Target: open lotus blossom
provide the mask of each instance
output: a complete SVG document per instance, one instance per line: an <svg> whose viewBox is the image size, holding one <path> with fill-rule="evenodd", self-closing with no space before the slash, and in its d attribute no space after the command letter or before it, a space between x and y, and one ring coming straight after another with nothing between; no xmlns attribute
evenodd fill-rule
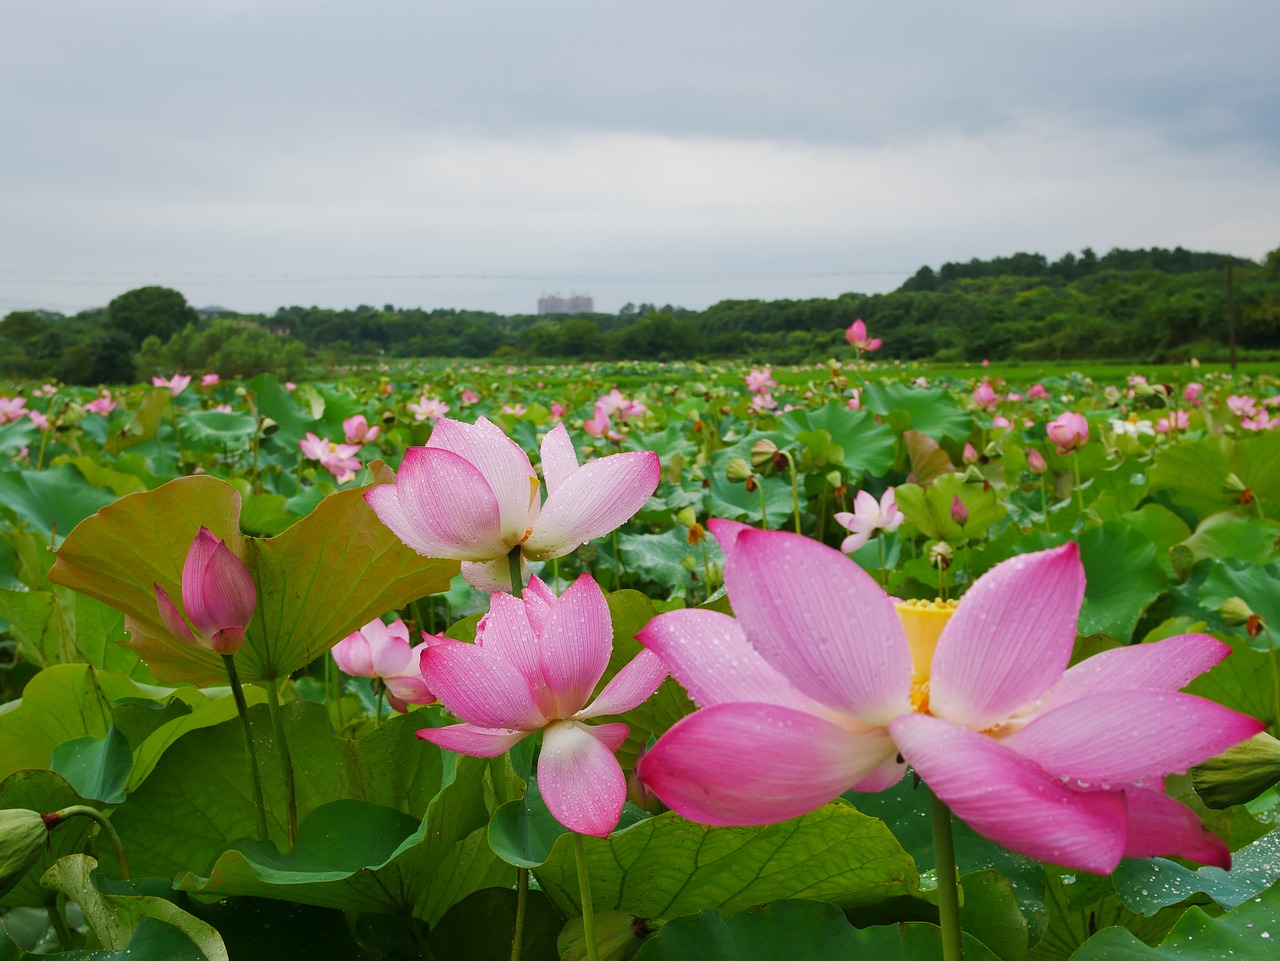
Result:
<svg viewBox="0 0 1280 961"><path fill-rule="evenodd" d="M696 608L660 614L638 634L640 641L660 655L700 708L664 734L637 767L639 776L665 803L688 818L714 825L764 824L802 815L847 790L880 790L898 781L906 761L953 812L986 837L1034 859L1103 874L1113 871L1122 857L1178 855L1226 867L1230 853L1188 807L1164 794L1163 780L1264 729L1261 723L1210 701L1177 691L1230 653L1227 646L1201 633L1109 650L1069 667L1086 580L1076 544L1011 558L989 570L958 603L896 602L848 558L813 540L784 532L756 530L734 522L713 519L710 527L726 552L725 583L736 617Z"/></svg>
<svg viewBox="0 0 1280 961"><path fill-rule="evenodd" d="M377 515L404 543L426 557L461 559L464 577L474 585L488 591L511 589L508 556L517 546L525 560L546 560L568 554L581 544L608 533L630 518L653 494L661 475L657 454L645 451L612 454L581 465L564 424L557 424L541 443L541 461L547 489L546 503L541 502L539 480L525 452L498 427L482 417L473 425L444 418L437 422L427 445L406 450L396 483L376 486L364 495Z"/></svg>
<svg viewBox="0 0 1280 961"><path fill-rule="evenodd" d="M443 417L451 408L441 400L423 394L416 403L411 401L406 404L407 409L413 414L415 420L419 422Z"/></svg>
<svg viewBox="0 0 1280 961"><path fill-rule="evenodd" d="M1254 398L1246 395L1238 395L1232 394L1226 398L1226 403L1231 412L1242 418L1253 416L1257 411L1257 403Z"/></svg>
<svg viewBox="0 0 1280 961"><path fill-rule="evenodd" d="M895 488L889 487L878 501L872 494L862 489L855 496L854 512L839 512L834 515L836 522L852 533L842 542L840 550L845 553L851 553L861 548L877 531L890 532L896 531L905 518L896 506Z"/></svg>
<svg viewBox="0 0 1280 961"><path fill-rule="evenodd" d="M982 410L993 411L1002 399L989 382L984 381L973 391L972 398L975 406Z"/></svg>
<svg viewBox="0 0 1280 961"><path fill-rule="evenodd" d="M1201 402L1201 396L1204 390L1204 385L1199 382L1189 382L1186 386L1183 392L1183 396L1184 400L1193 405L1199 405Z"/></svg>
<svg viewBox="0 0 1280 961"><path fill-rule="evenodd" d="M1186 429L1190 426L1190 414L1184 410L1175 410L1168 415L1157 420L1154 426L1154 431L1159 434L1167 434Z"/></svg>
<svg viewBox="0 0 1280 961"><path fill-rule="evenodd" d="M317 461L334 475L339 484L344 483L354 478L355 474L362 466L357 456L361 447L353 444L338 444L309 431L299 443L300 450L306 458Z"/></svg>
<svg viewBox="0 0 1280 961"><path fill-rule="evenodd" d="M358 414L343 420L344 439L348 445L354 445L358 446L375 441L381 433L381 426L370 426L364 414Z"/></svg>
<svg viewBox="0 0 1280 961"><path fill-rule="evenodd" d="M1272 417L1264 410L1259 410L1253 415L1242 418L1240 425L1242 429L1256 431L1273 430L1280 426L1280 417Z"/></svg>
<svg viewBox="0 0 1280 961"><path fill-rule="evenodd" d="M480 401L480 396L473 390L468 388L463 390L460 396L460 403L464 406L472 405Z"/></svg>
<svg viewBox="0 0 1280 961"><path fill-rule="evenodd" d="M1084 446L1089 436L1089 424L1084 416L1075 412L1064 412L1046 425L1047 436L1057 447L1059 454L1065 455Z"/></svg>
<svg viewBox="0 0 1280 961"><path fill-rule="evenodd" d="M414 647L410 645L408 628L400 618L388 625L377 618L337 643L331 653L339 668L350 676L380 679L392 697L405 704L428 704L436 699L421 674L421 655L430 645L441 643L443 637L423 634L424 641Z"/></svg>
<svg viewBox="0 0 1280 961"><path fill-rule="evenodd" d="M210 530L202 526L188 549L181 575L181 593L184 616L159 584L154 585L159 614L164 625L175 638L188 643L199 644L219 654L234 654L243 644L244 632L252 617L257 601L255 584L243 562Z"/></svg>
<svg viewBox="0 0 1280 961"><path fill-rule="evenodd" d="M50 421L46 414L40 411L33 409L29 409L23 412L31 423L41 430L49 430L51 425Z"/></svg>
<svg viewBox="0 0 1280 961"><path fill-rule="evenodd" d="M153 386L166 388L170 390L172 396L176 397L180 394L191 384L192 376L178 373L167 379L156 376L151 377Z"/></svg>
<svg viewBox="0 0 1280 961"><path fill-rule="evenodd" d="M1041 384L1038 383L1033 385L1027 390L1026 395L1027 399L1032 400L1044 399L1048 397L1048 390Z"/></svg>
<svg viewBox="0 0 1280 961"><path fill-rule="evenodd" d="M117 402L109 396L104 394L84 404L85 411L97 414L101 416L107 416L116 408Z"/></svg>
<svg viewBox="0 0 1280 961"><path fill-rule="evenodd" d="M217 386L220 382L220 375L214 371L209 373L205 373L201 378L201 385L205 387L210 387Z"/></svg>
<svg viewBox="0 0 1280 961"><path fill-rule="evenodd" d="M11 397L3 396L0 400L0 425L16 421L26 414L24 409L27 401L25 397Z"/></svg>
<svg viewBox="0 0 1280 961"><path fill-rule="evenodd" d="M651 651L644 651L621 669L592 702L591 696L608 666L612 650L612 625L605 597L593 578L584 573L559 598L534 576L520 599L508 594L494 595L489 612L480 620L474 645L444 638L424 651L421 660L426 682L462 724L419 731L418 736L449 750L477 757L497 757L538 729L544 733L537 765L538 784L549 811L564 826L581 834L605 837L617 826L627 791L624 775L614 753L628 736L626 723L588 724L594 718L626 712L649 698L667 675L665 664Z"/></svg>
<svg viewBox="0 0 1280 961"><path fill-rule="evenodd" d="M768 391L753 394L749 409L753 414L767 414L777 409L778 403Z"/></svg>
<svg viewBox="0 0 1280 961"><path fill-rule="evenodd" d="M753 368L743 377L748 390L753 393L767 393L777 386L771 375L771 368Z"/></svg>
<svg viewBox="0 0 1280 961"><path fill-rule="evenodd" d="M846 332L846 340L860 352L864 351L874 351L880 348L883 341L879 338L870 338L864 321L859 318L853 322Z"/></svg>

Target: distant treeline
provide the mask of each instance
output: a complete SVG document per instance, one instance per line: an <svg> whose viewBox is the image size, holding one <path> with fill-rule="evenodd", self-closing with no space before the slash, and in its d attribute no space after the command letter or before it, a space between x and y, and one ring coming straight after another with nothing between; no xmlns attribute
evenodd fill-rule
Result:
<svg viewBox="0 0 1280 961"><path fill-rule="evenodd" d="M46 312L16 311L0 322L0 375L57 376L69 382L92 383L134 379L160 367L216 369L229 376L264 369L293 373L306 357L339 363L361 356L603 360L622 359L755 358L783 364L821 359L844 346L844 330L859 316L884 343L879 356L904 359L967 360L1120 358L1153 361L1223 358L1227 350L1229 295L1234 297L1238 347L1256 357L1280 354L1280 248L1260 264L1240 257L1178 249L1112 250L1099 258L1090 248L1052 261L1032 253L923 268L892 293L792 301L723 301L701 311L649 304L627 305L617 314L503 316L480 311L362 306L352 309L285 307L268 316L200 318L176 292L156 287L127 292L107 307L68 318Z"/></svg>

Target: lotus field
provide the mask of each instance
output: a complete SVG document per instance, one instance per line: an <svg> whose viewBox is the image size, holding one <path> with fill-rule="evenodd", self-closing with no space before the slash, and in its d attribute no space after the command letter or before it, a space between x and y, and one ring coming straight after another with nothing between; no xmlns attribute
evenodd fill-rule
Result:
<svg viewBox="0 0 1280 961"><path fill-rule="evenodd" d="M854 325L848 357L805 369L671 363L525 367L425 364L344 369L302 385L189 371L125 391L10 384L0 397L0 960L34 954L93 959L856 959L1274 959L1280 936L1280 464L1280 380L1190 367L1096 383L1078 373L973 367L947 376L870 358L880 343Z"/></svg>

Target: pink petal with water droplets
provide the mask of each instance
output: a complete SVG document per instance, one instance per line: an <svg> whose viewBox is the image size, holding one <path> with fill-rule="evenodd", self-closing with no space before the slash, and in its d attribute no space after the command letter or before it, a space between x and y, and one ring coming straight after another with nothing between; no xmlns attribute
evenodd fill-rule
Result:
<svg viewBox="0 0 1280 961"><path fill-rule="evenodd" d="M555 701L543 676L539 658L539 641L529 621L525 602L509 594L495 593L490 600L490 608L478 625L475 642L487 652L508 661L522 676L532 692L540 713L547 717L555 716Z"/></svg>
<svg viewBox="0 0 1280 961"><path fill-rule="evenodd" d="M710 610L685 609L662 613L652 620L635 636L641 643L659 655L699 708L729 702L758 702L790 707L811 714L825 715L831 710L797 690L790 682L751 647L739 623L730 616Z"/></svg>
<svg viewBox="0 0 1280 961"><path fill-rule="evenodd" d="M707 527L716 539L726 557L735 549L737 538L743 531L755 529L748 525L740 522L724 519L713 518L708 521Z"/></svg>
<svg viewBox="0 0 1280 961"><path fill-rule="evenodd" d="M1100 652L1069 668L1038 707L1037 712L1042 713L1086 695L1113 690L1179 690L1193 679L1222 661L1231 651L1227 645L1205 634L1190 634L1167 638L1157 642L1133 645Z"/></svg>
<svg viewBox="0 0 1280 961"><path fill-rule="evenodd" d="M934 793L973 829L1011 850L1039 860L1107 875L1115 869L1124 851L1127 828L1127 809L1122 791L1074 791L1025 757L982 734L926 714L905 714L889 724L889 731L902 754Z"/></svg>
<svg viewBox="0 0 1280 961"><path fill-rule="evenodd" d="M911 680L911 661L903 631L892 600L864 571L840 553L812 539L784 532L748 530L740 532L726 562L726 586L736 615L752 647L799 690L834 709L846 711L868 724L881 724L909 709L908 696Z"/></svg>
<svg viewBox="0 0 1280 961"><path fill-rule="evenodd" d="M989 570L964 596L940 637L932 662L929 697L931 713L976 730L990 727L1043 696L1061 677L1069 661L1075 639L1077 621L1084 594L1085 578L1076 543L1068 543L1061 548L1009 558Z"/></svg>
<svg viewBox="0 0 1280 961"><path fill-rule="evenodd" d="M1125 791L1129 811L1128 836L1124 852L1126 857L1180 856L1227 870L1231 865L1231 856L1226 844L1206 828L1194 811L1161 791L1131 787Z"/></svg>
<svg viewBox="0 0 1280 961"><path fill-rule="evenodd" d="M531 511L531 479L536 480L536 475L526 453L497 426L480 416L473 426L443 417L437 421L427 445L429 449L441 449L451 451L474 465L486 480L497 501L500 518L498 523L501 539L510 544L518 543L537 515ZM532 501L536 508L537 497Z"/></svg>
<svg viewBox="0 0 1280 961"><path fill-rule="evenodd" d="M256 606L256 588L252 578L242 561L232 553L225 543L202 526L190 547L183 567L182 582L183 606L197 634L208 640L226 628L244 628L249 622Z"/></svg>
<svg viewBox="0 0 1280 961"><path fill-rule="evenodd" d="M538 708L532 691L520 672L507 661L473 644L453 642L429 646L421 654L422 673L426 682L450 711L465 721L479 727L530 730L542 727L548 720Z"/></svg>
<svg viewBox="0 0 1280 961"><path fill-rule="evenodd" d="M1109 691L1080 698L1041 714L1002 740L1003 745L1028 757L1049 773L1093 784L1111 785L1184 772L1189 768L1266 728L1261 722L1202 698L1168 691Z"/></svg>
<svg viewBox="0 0 1280 961"><path fill-rule="evenodd" d="M505 559L508 549L502 535L498 500L487 479L475 465L453 452L431 448L410 448L406 453L394 485L379 485L366 492L366 499L381 521L409 546L425 556L481 561L497 558Z"/></svg>
<svg viewBox="0 0 1280 961"><path fill-rule="evenodd" d="M642 758L636 770L642 782L680 815L703 824L729 826L769 824L797 817L821 806L876 771L885 760L893 758L897 750L883 729L860 735L821 718L777 705L753 703L724 703L698 711L676 723Z"/></svg>
<svg viewBox="0 0 1280 961"><path fill-rule="evenodd" d="M447 750L470 756L487 758L500 756L521 740L529 735L529 731L484 728L465 723L439 728L430 728L417 731L417 736Z"/></svg>
<svg viewBox="0 0 1280 961"><path fill-rule="evenodd" d="M626 793L625 779L619 764L605 740L616 744L616 732L613 725L605 725L603 731L574 721L561 721L546 727L537 766L538 785L550 812L565 827L584 835L606 837L618 824Z"/></svg>
<svg viewBox="0 0 1280 961"><path fill-rule="evenodd" d="M158 610L162 621L169 633L177 639L189 643L196 644L200 643L168 595L158 584L154 584Z"/></svg>
<svg viewBox="0 0 1280 961"><path fill-rule="evenodd" d="M581 719L620 714L632 709L650 698L668 675L667 666L657 654L649 650L644 650L619 670L590 705L577 713L574 717Z"/></svg>
<svg viewBox="0 0 1280 961"><path fill-rule="evenodd" d="M589 462L562 479L555 491L550 493L543 507L533 534L524 545L524 553L533 560L544 560L567 554L581 544L610 532L623 524L641 508L656 489L660 476L660 464L657 454L647 451L614 454Z"/></svg>
<svg viewBox="0 0 1280 961"><path fill-rule="evenodd" d="M612 624L607 603L599 586L588 574L582 574L559 598L549 611L539 641L538 652L541 670L556 706L555 717L566 718L583 709L608 665L612 650Z"/></svg>
<svg viewBox="0 0 1280 961"><path fill-rule="evenodd" d="M548 496L558 489L561 483L579 467L577 456L574 446L564 425L560 422L545 435L540 448L541 464Z"/></svg>

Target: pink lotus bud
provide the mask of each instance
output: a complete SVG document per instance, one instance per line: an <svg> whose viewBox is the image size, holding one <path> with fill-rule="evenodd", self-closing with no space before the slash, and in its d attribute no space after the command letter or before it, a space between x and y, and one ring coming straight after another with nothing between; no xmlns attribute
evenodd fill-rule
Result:
<svg viewBox="0 0 1280 961"><path fill-rule="evenodd" d="M161 621L177 639L191 643L198 643L220 654L234 654L242 645L245 631L256 607L256 588L252 578L242 561L232 553L226 543L201 526L189 549L182 569L181 592L186 620L163 589L154 584Z"/></svg>
<svg viewBox="0 0 1280 961"><path fill-rule="evenodd" d="M951 505L950 514L951 518L954 522L962 527L968 522L969 517L969 513L966 506L959 496L955 495Z"/></svg>
<svg viewBox="0 0 1280 961"><path fill-rule="evenodd" d="M1026 455L1028 469L1035 475L1042 475L1047 469L1047 463L1041 453L1035 448L1027 448Z"/></svg>
<svg viewBox="0 0 1280 961"><path fill-rule="evenodd" d="M1089 425L1084 416L1075 412L1064 412L1046 426L1047 436L1057 445L1060 455L1082 448L1089 438Z"/></svg>
<svg viewBox="0 0 1280 961"><path fill-rule="evenodd" d="M962 454L962 460L965 465L977 462L979 456L976 450L971 443L965 443Z"/></svg>
<svg viewBox="0 0 1280 961"><path fill-rule="evenodd" d="M1037 383L1027 390L1026 395L1028 399L1045 399L1048 395L1047 389L1041 384Z"/></svg>

